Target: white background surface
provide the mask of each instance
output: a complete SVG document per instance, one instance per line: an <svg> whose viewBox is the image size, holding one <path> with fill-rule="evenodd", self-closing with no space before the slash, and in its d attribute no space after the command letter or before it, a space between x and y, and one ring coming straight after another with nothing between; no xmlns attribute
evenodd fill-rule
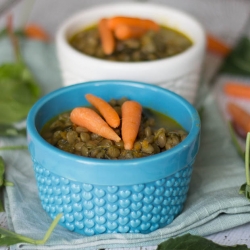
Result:
<svg viewBox="0 0 250 250"><path fill-rule="evenodd" d="M165 4L184 10L199 19L207 31L212 33L223 40L227 43L233 45L244 29L250 10L250 0L166 0L152 1L151 2ZM111 1L97 0L37 0L19 0L18 3L11 8L11 13L13 13L15 18L15 25L21 27L27 22L36 22L43 26L50 34L53 37L58 26L62 21L73 13L87 7L97 5L95 4L110 2L117 2L114 0ZM217 243L225 245L247 244L250 248L250 224L247 224L240 227L221 232L207 237ZM213 73L215 67L218 63L218 58L208 55L206 59L205 66L207 70L205 74L210 75ZM3 213L0 213L0 226L6 226L6 219ZM139 248L133 248L133 250L152 250L157 248L155 247ZM5 19L3 15L0 19L0 26L4 27ZM0 8L5 2L11 0L0 0Z"/></svg>

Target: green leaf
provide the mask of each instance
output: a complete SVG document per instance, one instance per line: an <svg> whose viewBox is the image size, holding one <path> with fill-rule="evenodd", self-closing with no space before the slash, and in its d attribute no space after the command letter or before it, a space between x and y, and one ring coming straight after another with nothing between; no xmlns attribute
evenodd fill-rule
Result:
<svg viewBox="0 0 250 250"><path fill-rule="evenodd" d="M0 124L0 136L14 137L15 136L26 136L26 128L23 128L19 129L13 126L14 125Z"/></svg>
<svg viewBox="0 0 250 250"><path fill-rule="evenodd" d="M246 183L241 186L239 192L239 194L244 194L246 198L250 201L250 168L249 161L250 161L249 157L250 151L249 153L250 147L250 132L247 133L246 141L245 158L245 167Z"/></svg>
<svg viewBox="0 0 250 250"><path fill-rule="evenodd" d="M36 102L40 95L40 89L32 75L24 63L21 60L20 62L9 64L4 64L0 66L0 120L0 124L11 124L20 121L26 117L32 105Z"/></svg>
<svg viewBox="0 0 250 250"><path fill-rule="evenodd" d="M4 246L8 246L20 243L20 239L16 238L6 237L1 237L0 240L0 245Z"/></svg>
<svg viewBox="0 0 250 250"><path fill-rule="evenodd" d="M181 250L211 250L231 250L229 249L238 250L248 250L247 246L245 245L229 246L225 246L217 244L207 239L200 236L193 235L189 234L186 234L180 237L172 238L160 244L157 248L157 250L174 250L172 249Z"/></svg>
<svg viewBox="0 0 250 250"><path fill-rule="evenodd" d="M21 235L0 227L0 236L1 234L0 242L0 246L10 246L14 244L21 243L28 243L36 245L41 245L45 244L47 240L48 240L52 233L62 216L62 214L58 214L50 226L43 239L41 240L35 240L31 238Z"/></svg>
<svg viewBox="0 0 250 250"><path fill-rule="evenodd" d="M247 183L243 183L245 184L242 184L241 188L240 186L239 194L245 194L245 190L246 190Z"/></svg>
<svg viewBox="0 0 250 250"><path fill-rule="evenodd" d="M250 151L249 153L250 147L250 132L247 133L246 142L245 158L245 169L246 179L247 185L249 188L250 184L250 176L249 161L250 161L249 157Z"/></svg>
<svg viewBox="0 0 250 250"><path fill-rule="evenodd" d="M220 72L223 73L228 73L233 75L246 76L250 76L250 41L248 37L242 37L239 41L238 43L232 51L227 57L224 61L223 65L221 67Z"/></svg>
<svg viewBox="0 0 250 250"><path fill-rule="evenodd" d="M244 184L240 187L239 194L243 194L247 197L246 198L250 200L250 186L246 183Z"/></svg>
<svg viewBox="0 0 250 250"><path fill-rule="evenodd" d="M3 158L0 156L0 189L2 185L3 187L4 182L4 178L5 166Z"/></svg>
<svg viewBox="0 0 250 250"><path fill-rule="evenodd" d="M4 184L4 174L5 168L3 159L0 155L0 190L3 188L1 188ZM4 212L4 209L2 201L0 199L0 212Z"/></svg>
<svg viewBox="0 0 250 250"><path fill-rule="evenodd" d="M8 35L14 52L16 56L16 63L6 63L0 66L0 124L6 124L11 125L22 120L26 118L28 113L30 109L40 96L40 88L37 83L34 77L29 70L24 61L21 55L19 46L17 38L15 33L13 33L12 24L12 20L11 17L8 21L7 28L0 32L0 36L4 36ZM0 129L0 135L8 136L10 135L15 136L20 135L18 131L13 130L13 126L8 129L3 130Z"/></svg>
<svg viewBox="0 0 250 250"><path fill-rule="evenodd" d="M5 211L4 208L3 203L0 199L0 212L4 212Z"/></svg>

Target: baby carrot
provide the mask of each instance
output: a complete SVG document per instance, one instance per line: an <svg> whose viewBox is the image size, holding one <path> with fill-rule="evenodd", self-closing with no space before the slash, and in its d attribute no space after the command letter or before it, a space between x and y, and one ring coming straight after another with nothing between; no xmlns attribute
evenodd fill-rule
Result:
<svg viewBox="0 0 250 250"><path fill-rule="evenodd" d="M207 42L207 47L208 51L215 53L222 56L226 56L230 51L231 49L232 48L214 36L210 34L207 34L206 38Z"/></svg>
<svg viewBox="0 0 250 250"><path fill-rule="evenodd" d="M109 28L109 29L114 30L119 26L122 25L126 25L133 26L141 28L148 30L152 30L156 31L159 30L159 25L155 22L153 20L137 18L136 17L118 16L116 16L108 19L107 24Z"/></svg>
<svg viewBox="0 0 250 250"><path fill-rule="evenodd" d="M231 96L243 98L250 98L250 85L245 84L236 82L227 82L224 86L224 93Z"/></svg>
<svg viewBox="0 0 250 250"><path fill-rule="evenodd" d="M44 41L49 41L49 36L45 30L40 26L36 24L32 23L27 25L26 25L24 29L24 33L30 38L39 40Z"/></svg>
<svg viewBox="0 0 250 250"><path fill-rule="evenodd" d="M107 23L107 19L104 18L100 20L98 24L98 29L100 36L102 47L105 54L108 55L112 54L115 49L115 39L111 30L108 28Z"/></svg>
<svg viewBox="0 0 250 250"><path fill-rule="evenodd" d="M125 40L131 38L136 38L140 37L144 34L145 34L147 30L146 29L134 26L124 25L120 25L115 28L114 33L115 37L120 40Z"/></svg>
<svg viewBox="0 0 250 250"><path fill-rule="evenodd" d="M77 107L72 110L70 116L71 121L75 124L86 128L90 131L99 135L107 139L113 140L117 142L119 142L121 139L109 125L93 110L89 108L83 107Z"/></svg>
<svg viewBox="0 0 250 250"><path fill-rule="evenodd" d="M124 143L124 147L127 151L132 149L139 130L141 119L142 107L138 102L134 101L125 101L122 106L121 110L122 114L122 138Z"/></svg>
<svg viewBox="0 0 250 250"><path fill-rule="evenodd" d="M234 103L231 102L227 104L227 108L228 112L229 113L231 117L233 122L239 126L245 133L250 132L250 114L245 110L238 105Z"/></svg>
<svg viewBox="0 0 250 250"><path fill-rule="evenodd" d="M86 94L85 96L88 101L99 111L106 121L111 127L116 128L120 125L120 118L118 114L114 108L107 102L101 98L96 96L92 94Z"/></svg>

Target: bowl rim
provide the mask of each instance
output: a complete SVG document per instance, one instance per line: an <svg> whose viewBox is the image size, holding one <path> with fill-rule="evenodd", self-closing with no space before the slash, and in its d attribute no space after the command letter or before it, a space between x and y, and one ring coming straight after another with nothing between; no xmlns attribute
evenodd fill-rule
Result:
<svg viewBox="0 0 250 250"><path fill-rule="evenodd" d="M89 183L104 183L114 185L118 183L121 185L129 184L122 178L126 175L126 171L135 170L144 174L143 180L148 182L155 180L160 179L169 174L173 174L186 167L193 164L193 159L185 159L186 166L184 166L178 161L176 169L164 169L164 173L159 169L154 177L152 176L144 177L149 173L145 173L150 170L141 166L145 163L152 166L155 160L163 162L168 158L171 161L175 160L175 155L180 155L185 152L186 154L189 147L199 147L199 137L201 124L199 115L195 107L182 97L171 91L155 85L141 82L125 80L103 80L99 81L92 81L75 84L57 89L41 97L33 106L30 110L26 121L27 127L27 133L28 147L34 161L35 157L34 154L37 154L34 144L38 145L44 152L47 155L48 159L53 161L55 154L64 162L70 164L73 160L77 165L76 167L81 173L86 175L86 179L92 181ZM40 109L44 106L46 102L68 91L72 90L76 91L84 86L100 86L100 84L117 85L117 83L133 87L145 87L151 90L163 92L168 96L173 97L175 101L179 102L184 106L185 106L190 115L192 121L192 125L188 135L184 141L167 151L154 155L136 159L114 160L98 159L80 156L68 153L55 147L44 140L37 129L35 124L37 115ZM103 181L103 174L106 171L110 171L110 173L123 172L118 179L115 173L115 181L112 176L107 180ZM138 183L138 181L142 179L140 176L133 175L129 183ZM75 173L70 173L70 179L77 180L79 176ZM54 168L49 169L49 170L54 173L60 172L60 166ZM40 159L43 163L47 161L42 155ZM68 165L68 171L73 170ZM94 176L92 176L98 172L98 176L94 177ZM195 157L197 153L196 151L194 157ZM88 173L85 171L91 171Z"/></svg>
<svg viewBox="0 0 250 250"><path fill-rule="evenodd" d="M204 53L205 43L206 45L205 35L205 31L202 25L196 18L185 12L181 10L162 4L147 3L125 2L121 2L117 3L109 3L101 5L91 7L75 13L63 22L59 27L56 33L56 41L57 45L63 47L68 54L71 53L74 58L81 60L87 61L101 67L109 68L115 65L116 69L121 69L125 67L132 69L141 70L147 66L149 70L153 66L155 70L163 64L165 67L169 65L169 67L173 64L179 64L183 62L181 61L187 62L188 58L193 57L198 53ZM122 7L135 8L135 7L153 10L165 10L182 16L191 22L195 25L200 37L199 41L193 41L193 46L192 46L183 52L172 57L166 58L150 61L137 62L133 63L129 62L117 62L105 60L89 56L82 53L76 50L71 46L69 44L65 36L67 29L71 26L74 21L89 12L93 12L101 10L105 8L120 8ZM196 63L194 59L193 58L193 62Z"/></svg>

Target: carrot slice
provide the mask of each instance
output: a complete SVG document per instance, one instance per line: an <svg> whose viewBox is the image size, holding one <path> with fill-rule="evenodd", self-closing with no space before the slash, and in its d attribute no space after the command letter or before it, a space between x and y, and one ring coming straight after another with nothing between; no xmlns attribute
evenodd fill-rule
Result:
<svg viewBox="0 0 250 250"><path fill-rule="evenodd" d="M243 129L245 133L250 132L250 114L245 110L238 105L234 103L231 102L227 104L227 109L233 121L238 126Z"/></svg>
<svg viewBox="0 0 250 250"><path fill-rule="evenodd" d="M119 142L121 139L109 125L93 110L89 108L83 107L77 107L72 110L70 116L71 121L77 125L80 126L87 128L88 130L101 136L107 139L113 140L117 142Z"/></svg>
<svg viewBox="0 0 250 250"><path fill-rule="evenodd" d="M125 101L122 106L121 110L122 114L122 138L124 143L124 147L127 151L132 149L139 130L141 119L142 107L138 102L134 101Z"/></svg>
<svg viewBox="0 0 250 250"><path fill-rule="evenodd" d="M127 25L142 28L148 30L152 30L156 31L159 30L159 25L155 22L153 20L137 18L133 17L121 16L117 16L108 19L107 24L109 28L109 29L114 30L119 26L122 25Z"/></svg>
<svg viewBox="0 0 250 250"><path fill-rule="evenodd" d="M145 34L147 31L146 29L134 26L124 25L120 25L114 30L114 34L117 39L121 40L125 40L131 38L138 38Z"/></svg>
<svg viewBox="0 0 250 250"><path fill-rule="evenodd" d="M206 38L207 40L207 47L208 51L215 53L222 56L226 56L231 50L231 47L226 44L214 36L210 34L207 34Z"/></svg>
<svg viewBox="0 0 250 250"><path fill-rule="evenodd" d="M24 29L24 33L30 38L39 40L44 41L49 41L50 38L48 34L42 27L37 24L32 23L27 25L26 25Z"/></svg>
<svg viewBox="0 0 250 250"><path fill-rule="evenodd" d="M120 118L118 114L114 108L107 102L101 98L96 96L92 94L86 94L85 96L88 101L99 111L106 121L111 127L116 128L120 125Z"/></svg>
<svg viewBox="0 0 250 250"><path fill-rule="evenodd" d="M98 29L100 36L102 46L103 50L106 55L109 55L113 53L115 49L115 39L112 32L108 27L107 23L107 19L103 18L98 23Z"/></svg>
<svg viewBox="0 0 250 250"><path fill-rule="evenodd" d="M228 95L236 97L245 98L250 98L250 85L245 84L236 82L227 82L224 86L224 88L223 89L225 94Z"/></svg>

